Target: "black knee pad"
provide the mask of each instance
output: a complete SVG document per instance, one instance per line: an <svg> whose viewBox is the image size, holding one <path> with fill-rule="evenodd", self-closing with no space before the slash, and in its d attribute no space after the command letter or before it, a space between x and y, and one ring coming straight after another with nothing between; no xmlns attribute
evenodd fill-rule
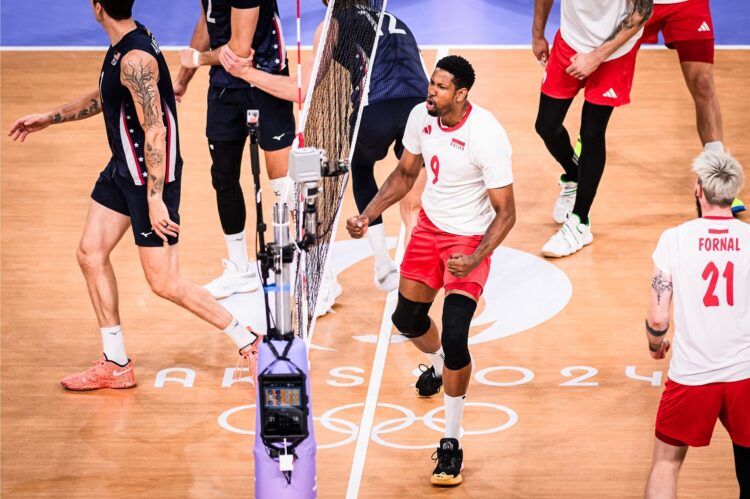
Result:
<svg viewBox="0 0 750 499"><path fill-rule="evenodd" d="M218 192L225 192L229 193L240 185L240 174L242 157L244 149L245 140L225 142L213 141L209 141L209 149L212 160L211 173L213 187Z"/></svg>
<svg viewBox="0 0 750 499"><path fill-rule="evenodd" d="M422 303L409 300L399 293L397 306L391 318L394 325L402 335L408 338L416 338L424 335L429 331L431 322L428 313L432 303Z"/></svg>
<svg viewBox="0 0 750 499"><path fill-rule="evenodd" d="M451 370L459 370L472 363L468 347L469 329L477 304L472 298L459 294L450 294L445 297L442 320L443 326L441 340L445 358L445 367Z"/></svg>

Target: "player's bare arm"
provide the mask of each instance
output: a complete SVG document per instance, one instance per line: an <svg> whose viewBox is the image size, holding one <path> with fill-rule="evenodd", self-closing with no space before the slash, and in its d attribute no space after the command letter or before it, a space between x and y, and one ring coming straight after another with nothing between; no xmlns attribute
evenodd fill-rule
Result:
<svg viewBox="0 0 750 499"><path fill-rule="evenodd" d="M629 12L615 28L609 38L595 50L587 54L581 53L577 54L571 58L571 64L565 71L578 79L585 78L595 71L599 66L604 61L638 32L653 14L653 0L631 0Z"/></svg>
<svg viewBox="0 0 750 499"><path fill-rule="evenodd" d="M473 270L500 245L514 225L516 219L513 187L512 184L501 188L487 189L490 201L496 213L481 242L471 255L457 253L450 256L446 267L449 272L459 278L465 277Z"/></svg>
<svg viewBox="0 0 750 499"><path fill-rule="evenodd" d="M221 65L220 53L224 45L211 50L205 13L202 9L202 14L196 25L191 42L191 48L179 50L180 59L182 67L186 69L193 69L193 75L197 67L207 65ZM252 59L252 43L259 15L259 7L247 9L232 8L231 18L232 38L227 46L231 47L233 52L239 56ZM177 81L183 73L181 68Z"/></svg>
<svg viewBox="0 0 750 499"><path fill-rule="evenodd" d="M232 7L231 12L231 30L232 36L227 46L236 54L241 57L247 58L252 56L252 45L259 17L260 7L241 9Z"/></svg>
<svg viewBox="0 0 750 499"><path fill-rule="evenodd" d="M663 359L669 349L670 345L669 341L665 337L669 327L669 313L673 290L673 286L671 276L654 266L651 282L650 304L645 326L649 349L651 356L655 359Z"/></svg>
<svg viewBox="0 0 750 499"><path fill-rule="evenodd" d="M29 134L40 131L52 124L57 124L85 119L96 115L101 112L101 102L98 89L87 94L71 102L47 112L27 115L15 121L9 130L8 133L12 140L23 142Z"/></svg>
<svg viewBox="0 0 750 499"><path fill-rule="evenodd" d="M192 79L197 70L197 67L201 65L200 54L210 49L210 42L206 22L205 15L201 15L195 27L190 44L190 48L179 50L181 66L173 84L175 96L179 102L186 91L189 83Z"/></svg>
<svg viewBox="0 0 750 499"><path fill-rule="evenodd" d="M419 175L424 162L422 156L413 154L405 149L396 169L392 172L362 214L349 218L346 225L348 233L355 239L363 237L367 231L369 221L377 218L389 207L401 200L411 189Z"/></svg>
<svg viewBox="0 0 750 499"><path fill-rule="evenodd" d="M130 92L133 98L138 116L145 135L145 161L148 173L147 186L147 196L150 219L154 232L167 242L167 235L176 236L179 231L179 226L171 220L162 198L165 181L166 161L166 128L163 122L163 118L160 95L158 90L159 72L157 63L154 57L142 51L132 50L122 59L120 78L121 82Z"/></svg>
<svg viewBox="0 0 750 499"><path fill-rule="evenodd" d="M534 13L534 17L532 27L532 50L536 58L542 65L546 65L549 55L549 44L545 36L545 31L548 19L554 0L535 0Z"/></svg>
<svg viewBox="0 0 750 499"><path fill-rule="evenodd" d="M302 91L300 96L298 89L296 76L276 75L259 70L252 67L252 58L244 58L239 56L228 46L224 46L220 54L220 61L226 71L236 77L244 80L269 94L281 99L295 102L300 98L305 101L313 67L312 61L303 64L301 83ZM314 37L312 54L316 54L323 26L322 22L317 28Z"/></svg>

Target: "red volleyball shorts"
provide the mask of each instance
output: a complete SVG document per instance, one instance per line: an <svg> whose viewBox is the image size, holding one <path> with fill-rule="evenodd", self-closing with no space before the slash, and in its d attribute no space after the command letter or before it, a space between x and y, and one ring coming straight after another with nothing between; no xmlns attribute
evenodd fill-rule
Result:
<svg viewBox="0 0 750 499"><path fill-rule="evenodd" d="M646 24L640 43L645 44L653 44L658 43L658 32L662 33L667 47L677 50L681 62L704 62L714 64L714 35L712 19L710 11L709 0L688 0L680 3L654 5L653 15Z"/></svg>
<svg viewBox="0 0 750 499"><path fill-rule="evenodd" d="M450 234L440 230L430 220L422 210L401 264L400 272L402 277L422 283L433 289L459 290L470 293L477 301L482 293L489 274L491 260L490 256L486 257L476 268L465 277L459 278L447 271L446 264L452 254L459 253L471 255L482 240L483 236L466 236Z"/></svg>
<svg viewBox="0 0 750 499"><path fill-rule="evenodd" d="M581 80L570 75L565 71L571 64L570 60L577 52L565 42L558 31L555 37L545 71L541 92L550 97L560 99L569 99L574 97L581 89L585 87L585 100L593 104L617 107L630 103L630 93L632 86L638 45L636 44L630 52L618 58L603 63L585 79Z"/></svg>
<svg viewBox="0 0 750 499"><path fill-rule="evenodd" d="M657 413L655 433L657 438L668 444L678 446L688 445L696 447L709 445L717 418L721 421L735 444L745 447L750 447L750 378L740 381L715 383L695 386L683 385L668 379Z"/></svg>

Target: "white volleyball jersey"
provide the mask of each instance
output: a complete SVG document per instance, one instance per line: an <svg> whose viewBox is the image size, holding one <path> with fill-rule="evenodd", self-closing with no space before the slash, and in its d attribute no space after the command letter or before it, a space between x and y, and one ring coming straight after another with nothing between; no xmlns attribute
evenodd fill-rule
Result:
<svg viewBox="0 0 750 499"><path fill-rule="evenodd" d="M507 186L513 182L511 162L512 150L506 133L501 125L489 111L470 103L462 120L453 127L444 127L438 118L428 115L425 103L420 103L410 113L403 140L404 147L411 153L423 156L427 173L427 182L422 197L423 210L434 225L444 232L457 235L483 235L493 220L496 214L490 202L487 190Z"/></svg>
<svg viewBox="0 0 750 499"><path fill-rule="evenodd" d="M561 23L560 32L564 41L578 53L589 53L604 43L611 36L615 29L629 14L631 6L629 0L561 0ZM608 61L618 58L628 53L635 45L642 34L642 28L622 46L606 59Z"/></svg>
<svg viewBox="0 0 750 499"><path fill-rule="evenodd" d="M674 349L668 376L676 382L687 385L701 385L709 383L735 381L750 378L750 225L731 218L704 217L664 231L652 256L657 268L671 275L673 286L674 318Z"/></svg>

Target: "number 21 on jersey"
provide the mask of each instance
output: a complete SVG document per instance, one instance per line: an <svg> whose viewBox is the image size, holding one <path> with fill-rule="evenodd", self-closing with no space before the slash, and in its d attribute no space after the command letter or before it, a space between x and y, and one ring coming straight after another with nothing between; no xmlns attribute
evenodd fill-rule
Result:
<svg viewBox="0 0 750 499"><path fill-rule="evenodd" d="M714 262L709 262L704 269L701 276L703 280L709 281L707 290L703 298L703 304L707 307L713 307L721 305L719 298L715 293L720 274L720 270ZM726 303L730 306L734 306L734 263L728 261L721 275L725 278L726 296Z"/></svg>

